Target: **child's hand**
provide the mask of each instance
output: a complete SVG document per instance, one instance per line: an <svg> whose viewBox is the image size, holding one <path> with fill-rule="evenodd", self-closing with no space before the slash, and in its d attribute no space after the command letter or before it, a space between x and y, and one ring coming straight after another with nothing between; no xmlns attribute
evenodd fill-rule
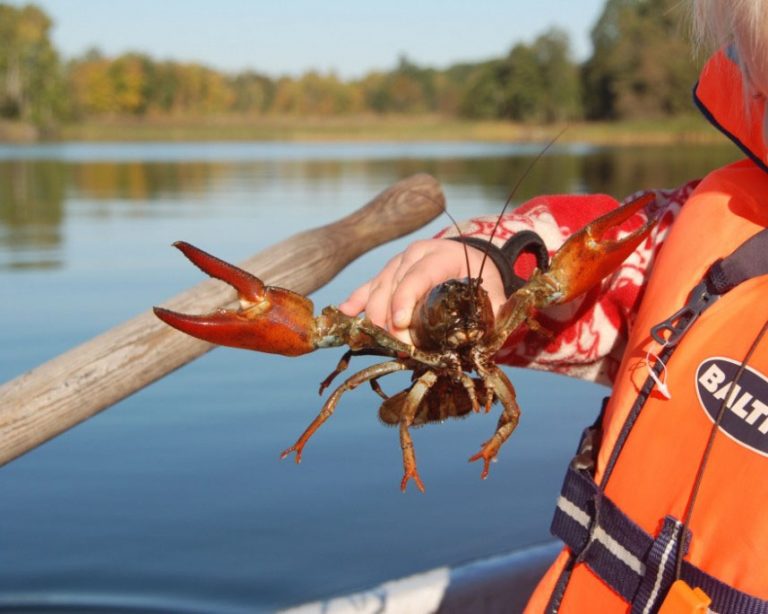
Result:
<svg viewBox="0 0 768 614"><path fill-rule="evenodd" d="M467 277L467 266L464 247L460 242L442 239L415 241L386 264L376 276L357 289L339 306L340 310L348 315L356 315L364 311L372 322L388 330L396 337L407 343L412 343L408 329L416 302L438 284L450 279ZM495 312L505 299L501 276L492 261L487 259L482 273L484 287L489 294ZM467 246L471 274L476 277L479 273L484 254L478 249Z"/></svg>

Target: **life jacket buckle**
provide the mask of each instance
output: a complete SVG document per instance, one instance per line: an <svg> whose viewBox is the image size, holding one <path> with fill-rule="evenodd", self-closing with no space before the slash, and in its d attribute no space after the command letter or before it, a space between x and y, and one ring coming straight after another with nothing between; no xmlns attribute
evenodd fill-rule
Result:
<svg viewBox="0 0 768 614"><path fill-rule="evenodd" d="M711 600L703 590L697 587L693 588L682 579L678 579L671 586L659 610L659 614L704 614L709 611L709 607Z"/></svg>
<svg viewBox="0 0 768 614"><path fill-rule="evenodd" d="M651 328L651 336L659 345L675 346L685 333L700 315L717 296L710 293L706 281L702 281L693 288L685 305L665 320ZM665 340L664 333L669 332L669 336Z"/></svg>

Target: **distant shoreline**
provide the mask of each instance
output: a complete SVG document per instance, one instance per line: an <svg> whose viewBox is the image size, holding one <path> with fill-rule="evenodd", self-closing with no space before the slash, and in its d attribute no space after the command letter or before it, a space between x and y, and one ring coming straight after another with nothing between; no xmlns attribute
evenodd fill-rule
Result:
<svg viewBox="0 0 768 614"><path fill-rule="evenodd" d="M284 116L245 117L241 116L163 118L109 118L62 126L43 134L32 126L11 122L0 122L0 144L76 141L100 142L109 141L128 142L253 141L446 141L535 142L547 140L559 132L566 124L537 126L500 121L482 121L460 120L438 116L364 116L324 118ZM601 145L656 145L680 143L724 143L724 137L696 115L671 118L609 122L583 122L568 124L568 130L559 138L563 142L583 142Z"/></svg>

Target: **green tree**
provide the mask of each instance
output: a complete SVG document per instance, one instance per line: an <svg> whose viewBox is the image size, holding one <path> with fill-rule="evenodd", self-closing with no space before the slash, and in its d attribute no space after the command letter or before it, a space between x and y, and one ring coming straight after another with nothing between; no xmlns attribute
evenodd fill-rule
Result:
<svg viewBox="0 0 768 614"><path fill-rule="evenodd" d="M398 113L420 113L434 111L437 107L437 90L435 82L436 70L419 67L404 55L399 58L397 67L393 71L386 73L371 73L361 83L367 107L379 113L393 112Z"/></svg>
<svg viewBox="0 0 768 614"><path fill-rule="evenodd" d="M502 66L500 74L504 85L504 94L501 112L503 117L520 121L539 121L543 115L540 111L546 86L544 82L544 78L533 47L523 44L518 44L513 47L506 61Z"/></svg>
<svg viewBox="0 0 768 614"><path fill-rule="evenodd" d="M275 92L275 83L266 76L250 71L245 71L234 76L230 83L234 96L232 107L238 113L264 113L271 106Z"/></svg>
<svg viewBox="0 0 768 614"><path fill-rule="evenodd" d="M468 86L475 79L475 75L482 70L484 63L479 64L473 63L459 63L450 66L446 69L437 73L434 81L437 101L436 111L443 114L453 116L462 114L462 107Z"/></svg>
<svg viewBox="0 0 768 614"><path fill-rule="evenodd" d="M28 121L43 126L53 124L64 112L62 89L63 83L58 56L50 40L49 34L52 23L48 16L37 6L30 4L18 8L7 4L0 4L0 116Z"/></svg>
<svg viewBox="0 0 768 614"><path fill-rule="evenodd" d="M697 67L680 23L684 8L678 0L608 0L602 14L592 32L593 54L584 67L584 98L587 116L593 119L620 119L632 117L648 117L677 114L690 108L690 89L696 79Z"/></svg>
<svg viewBox="0 0 768 614"><path fill-rule="evenodd" d="M504 82L506 77L503 61L499 60L485 63L467 74L466 84L459 108L460 114L466 117L478 119L496 119L503 115L505 104L505 86Z"/></svg>
<svg viewBox="0 0 768 614"><path fill-rule="evenodd" d="M168 61L158 62L151 60L146 64L147 77L146 94L146 105L145 112L155 114L165 115L173 113L179 81L175 63Z"/></svg>
<svg viewBox="0 0 768 614"><path fill-rule="evenodd" d="M551 122L576 119L582 117L580 70L571 57L570 40L564 31L554 28L536 38L532 46L532 50L540 81L537 114L538 118L545 122Z"/></svg>
<svg viewBox="0 0 768 614"><path fill-rule="evenodd" d="M389 93L385 85L388 74L380 71L373 71L366 74L357 84L362 92L365 108L378 113L384 113L388 111L390 106L389 97Z"/></svg>
<svg viewBox="0 0 768 614"><path fill-rule="evenodd" d="M480 118L503 118L519 121L551 122L577 118L581 115L579 76L578 68L571 58L569 41L566 33L555 28L541 35L530 45L522 43L516 44L505 59L487 63L472 76L461 105L462 115Z"/></svg>

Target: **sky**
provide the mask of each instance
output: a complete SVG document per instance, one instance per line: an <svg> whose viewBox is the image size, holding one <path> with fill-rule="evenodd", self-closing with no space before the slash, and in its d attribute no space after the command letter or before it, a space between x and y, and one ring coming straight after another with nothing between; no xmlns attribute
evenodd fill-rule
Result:
<svg viewBox="0 0 768 614"><path fill-rule="evenodd" d="M583 60L592 52L588 34L599 16L605 0L546 0L530 1L496 0L215 0L33 0L54 20L53 42L65 58L72 58L96 46L109 56L129 51L141 51L155 58L198 62L230 73L249 68L273 76L288 74L296 76L312 68L324 72L332 70L344 78L356 78L374 69L392 69L403 54L416 64L442 68L459 61L478 61L506 54L516 41L528 42L554 25L570 33L575 59Z"/></svg>

